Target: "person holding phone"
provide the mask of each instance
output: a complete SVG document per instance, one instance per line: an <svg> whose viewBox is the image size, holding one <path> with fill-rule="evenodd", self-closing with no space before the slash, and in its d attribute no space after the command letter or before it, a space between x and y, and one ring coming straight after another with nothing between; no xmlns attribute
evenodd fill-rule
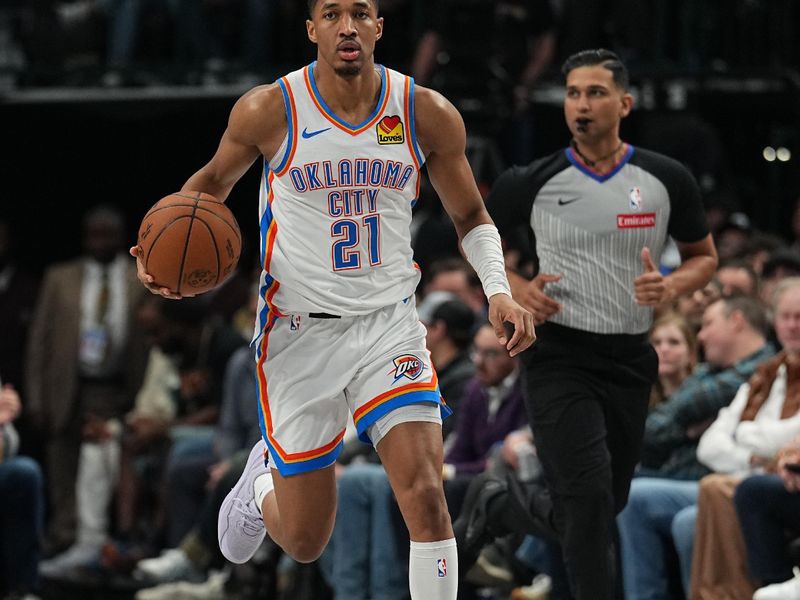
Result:
<svg viewBox="0 0 800 600"><path fill-rule="evenodd" d="M742 531L746 550L748 571L751 577L760 587L753 596L754 600L764 600L800 598L800 571L792 560L786 536L795 537L800 536L800 435L779 450L775 473L754 476L746 479L738 486L733 500Z"/></svg>

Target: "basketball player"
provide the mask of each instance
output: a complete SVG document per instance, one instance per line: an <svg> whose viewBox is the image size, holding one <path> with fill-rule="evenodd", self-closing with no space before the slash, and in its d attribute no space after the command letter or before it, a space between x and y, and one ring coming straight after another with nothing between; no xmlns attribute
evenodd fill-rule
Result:
<svg viewBox="0 0 800 600"><path fill-rule="evenodd" d="M465 157L465 129L458 111L436 91L415 87L412 79L374 63L373 49L383 30L377 0L309 0L308 38L318 46L317 61L268 85L256 88L237 101L215 157L184 184L183 189L206 192L224 200L237 180L261 154L265 158L261 202L261 298L255 333L260 415L264 440L255 446L244 473L221 508L219 522L220 546L227 559L241 564L253 555L267 532L290 556L302 562L314 561L324 549L332 529L336 505L333 463L339 453L349 410L363 440L373 442L386 470L411 536L409 588L413 599L455 600L457 587L456 546L442 490L441 418L450 412L442 400L413 301L420 275L412 260L409 226L423 162L458 232L465 255L478 273L489 301L489 317L499 339L513 357L527 348L534 339L532 316L511 299L497 230L488 216ZM177 299L171 290L154 287L138 260L140 279L154 292ZM513 324L513 334L504 332L504 321Z"/></svg>
<svg viewBox="0 0 800 600"><path fill-rule="evenodd" d="M524 167L510 169L497 180L486 203L503 236L515 232L521 224L533 233L541 271L533 280L510 274L514 297L532 311L538 324L539 343L521 357L527 371L528 413L555 510L535 517L546 517L560 539L573 593L579 600L610 600L613 596L613 572L610 549L615 515L626 505L633 470L639 460L650 392L657 375L657 357L647 338L654 307L706 285L715 270L718 258L705 221L698 186L684 165L662 155L626 144L619 136L620 123L632 110L627 70L615 54L603 49L582 51L568 58L562 70L566 78L564 113L572 138L571 146ZM502 535L515 495L487 485L456 524L465 567L487 531ZM677 241L682 265L665 277L656 266L669 234ZM541 513L542 502L530 501L527 508Z"/></svg>

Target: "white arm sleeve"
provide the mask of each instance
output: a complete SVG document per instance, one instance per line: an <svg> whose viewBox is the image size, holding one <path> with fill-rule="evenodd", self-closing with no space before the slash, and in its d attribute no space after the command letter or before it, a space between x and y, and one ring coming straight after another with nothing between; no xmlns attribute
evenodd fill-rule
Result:
<svg viewBox="0 0 800 600"><path fill-rule="evenodd" d="M499 293L511 296L510 288L506 274L500 238L497 228L492 224L482 224L475 227L466 234L460 242L468 261L475 270L482 284L484 292L487 298Z"/></svg>

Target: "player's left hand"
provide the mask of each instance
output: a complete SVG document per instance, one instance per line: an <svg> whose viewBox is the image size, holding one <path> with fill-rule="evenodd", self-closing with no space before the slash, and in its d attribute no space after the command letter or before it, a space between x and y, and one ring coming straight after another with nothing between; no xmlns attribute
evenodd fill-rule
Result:
<svg viewBox="0 0 800 600"><path fill-rule="evenodd" d="M489 301L489 320L494 329L500 343L504 345L512 357L517 355L529 347L536 338L535 334L533 316L509 296L503 293L493 294ZM505 326L506 322L513 324L514 330L509 341Z"/></svg>
<svg viewBox="0 0 800 600"><path fill-rule="evenodd" d="M634 290L636 303L642 306L656 306L670 299L670 293L667 281L661 273L651 257L649 248L645 246L641 252L641 258L644 270L642 274L634 280Z"/></svg>

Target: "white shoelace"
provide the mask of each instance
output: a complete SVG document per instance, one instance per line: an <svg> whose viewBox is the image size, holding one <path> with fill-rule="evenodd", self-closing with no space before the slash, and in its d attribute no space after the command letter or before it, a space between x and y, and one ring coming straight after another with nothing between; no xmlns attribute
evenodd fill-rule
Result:
<svg viewBox="0 0 800 600"><path fill-rule="evenodd" d="M242 529L246 535L253 537L260 535L264 528L263 520L258 511L250 507L250 503L246 504L237 498L233 502L233 509L239 513L240 517L237 523Z"/></svg>

